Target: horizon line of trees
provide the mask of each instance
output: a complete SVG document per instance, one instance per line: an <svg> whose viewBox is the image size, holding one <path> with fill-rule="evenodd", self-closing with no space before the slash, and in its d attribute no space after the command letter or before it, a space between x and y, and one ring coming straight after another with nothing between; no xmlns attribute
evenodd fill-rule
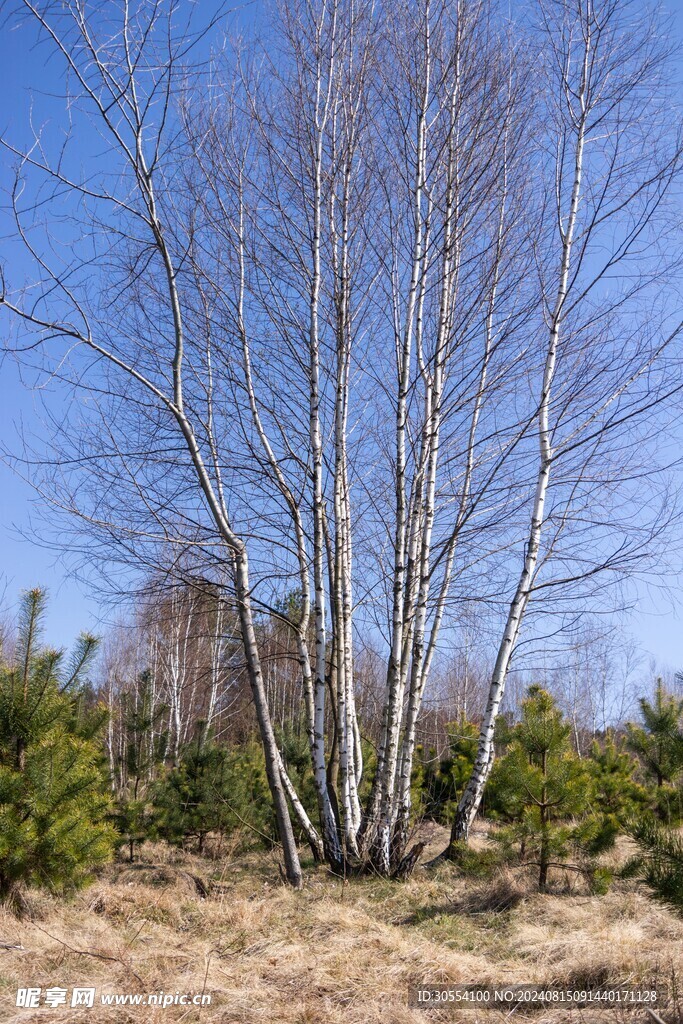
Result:
<svg viewBox="0 0 683 1024"><path fill-rule="evenodd" d="M185 736L176 743L171 732L178 716L165 699L165 687L149 668L95 687L93 672L98 640L83 635L68 663L63 652L44 648L41 638L46 596L36 589L24 595L16 638L4 637L0 657L0 899L7 900L21 882L65 890L87 880L95 866L109 858L114 845L126 847L131 862L145 839L161 839L212 858L253 844L280 845L256 723L220 732L220 711L211 724L204 714L206 703L196 699ZM599 858L624 832L635 837L643 851L625 867L674 904L683 905L676 833L683 820L683 698L670 693L659 678L652 698L639 698L640 719L589 737L589 748L576 747L577 731L552 694L536 683L528 687L519 705L499 718L495 740L496 758L479 811L495 825L490 835L497 851L482 858L488 868L503 863L538 869L538 889L546 891L556 870L579 872L595 892L608 888L612 875ZM411 835L427 820L448 825L476 759L479 722L461 712L456 720L445 723L445 751L418 744L411 782ZM300 713L295 703L291 717L284 716L277 729L278 753L292 786L288 799L301 802L298 817L314 815L316 803L312 764ZM195 699L203 691L211 703L211 679L201 679L202 661L196 657L182 687ZM451 853L463 869L482 866L462 842ZM364 756L371 765L378 749L363 733ZM191 632L168 623L165 639ZM104 662L107 671L122 671L121 658ZM181 616L188 607L170 603L165 610ZM161 641L157 616L150 651ZM308 830L298 829L297 843L309 842ZM311 846L314 860L323 861L323 851Z"/></svg>
<svg viewBox="0 0 683 1024"><path fill-rule="evenodd" d="M180 749L195 733L198 721L218 738L238 743L254 735L256 725L234 604L205 580L183 585L149 581L125 623L109 631L102 648L97 689L111 711L108 742L110 769L120 757L119 717L123 705L146 706L153 721L149 743L155 747L163 734L164 755L172 761ZM570 643L532 672L520 675L509 688L507 717L515 711L533 678L543 677L572 726L572 742L579 755L587 753L594 739L622 726L636 711L648 671L621 633L603 632L588 624ZM424 695L416 726L417 745L440 753L449 749L448 723L461 720L480 721L486 699L488 667L484 661L485 645L471 637L461 649L440 656ZM293 591L271 610L262 612L256 619L268 703L273 722L280 733L286 728L304 736L303 688L297 648L283 615L300 616L301 592ZM382 731L382 663L370 639L359 648L356 661L357 699L362 739L377 751ZM324 724L332 748L336 746L334 716L329 710ZM671 676L668 688L680 689L681 675Z"/></svg>

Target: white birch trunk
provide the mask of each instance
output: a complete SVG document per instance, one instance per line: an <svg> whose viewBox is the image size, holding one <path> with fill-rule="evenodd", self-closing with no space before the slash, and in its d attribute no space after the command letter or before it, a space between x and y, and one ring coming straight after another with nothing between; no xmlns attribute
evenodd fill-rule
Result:
<svg viewBox="0 0 683 1024"><path fill-rule="evenodd" d="M391 636L391 647L387 675L385 712L374 787L368 813L369 846L373 862L380 873L389 875L391 868L391 842L393 799L398 756L403 698L403 682L402 673L404 634L404 611L407 543L406 458L407 411L415 318L419 305L419 290L425 240L423 201L425 178L427 119L431 83L430 4L427 0L425 11L424 55L425 59L424 80L416 128L416 157L413 202L414 231L411 276L406 308L403 337L398 350L398 388L396 410L395 524Z"/></svg>
<svg viewBox="0 0 683 1024"><path fill-rule="evenodd" d="M299 798L286 770L280 753L278 753L278 766L283 786L298 820L305 834L317 862L322 863L325 859L325 852L323 842Z"/></svg>
<svg viewBox="0 0 683 1024"><path fill-rule="evenodd" d="M509 609L490 684L488 700L481 728L476 759L472 774L459 802L451 832L451 843L466 840L482 799L484 788L492 767L494 752L494 730L504 693L508 670L528 603L538 562L552 461L551 432L549 420L551 393L556 367L559 337L563 311L567 297L573 244L579 205L581 197L587 111L588 72L591 49L590 19L585 27L583 61L578 100L580 111L576 131L574 158L574 175L565 230L560 224L562 244L556 297L552 313L538 411L539 464L528 535L520 577Z"/></svg>

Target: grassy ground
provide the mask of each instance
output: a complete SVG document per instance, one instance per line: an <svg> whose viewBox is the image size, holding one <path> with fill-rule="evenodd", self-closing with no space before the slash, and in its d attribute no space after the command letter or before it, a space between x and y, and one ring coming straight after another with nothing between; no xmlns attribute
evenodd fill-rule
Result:
<svg viewBox="0 0 683 1024"><path fill-rule="evenodd" d="M308 863L305 891L294 894L279 882L275 854L229 855L210 861L175 852L161 845L147 845L137 866L118 862L107 867L96 882L69 902L31 893L20 916L8 909L0 910L0 943L22 947L0 950L0 1020L8 1024L63 1021L144 1024L167 1021L207 1024L380 1024L413 1024L455 1020L475 1024L505 1020L498 1010L412 1009L407 1006L408 987L420 983L537 984L576 988L683 983L683 922L630 883L617 883L605 897L580 891L576 879L555 873L556 894L540 895L519 871L503 871L488 880L465 879L450 865L418 870L405 885L369 877L346 884ZM94 1008L16 1008L17 987L79 986L98 989ZM211 1006L99 1006L100 994L159 992L212 994ZM512 1017L542 1023L654 1020L646 1011L541 1010L527 1015L521 1007ZM659 1012L666 1023L682 1024L681 1003ZM433 834L432 853L444 842Z"/></svg>

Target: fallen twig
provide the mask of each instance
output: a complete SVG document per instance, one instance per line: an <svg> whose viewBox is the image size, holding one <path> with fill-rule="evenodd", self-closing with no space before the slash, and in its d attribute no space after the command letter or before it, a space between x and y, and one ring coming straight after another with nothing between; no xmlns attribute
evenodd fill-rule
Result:
<svg viewBox="0 0 683 1024"><path fill-rule="evenodd" d="M127 969L136 979L144 988L143 980L134 969L119 956L113 956L88 950L82 950L72 947L63 940L53 935L33 922L33 926L54 941L59 943L66 949L74 954L88 956L105 961L115 962L119 963Z"/></svg>

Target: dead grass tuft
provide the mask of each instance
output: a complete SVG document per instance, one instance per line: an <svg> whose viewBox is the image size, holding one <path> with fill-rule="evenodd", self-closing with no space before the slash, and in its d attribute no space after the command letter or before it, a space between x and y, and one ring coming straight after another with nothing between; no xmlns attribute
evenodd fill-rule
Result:
<svg viewBox="0 0 683 1024"><path fill-rule="evenodd" d="M507 868L502 868L497 870L490 880L467 887L455 902L454 907L458 912L467 914L502 913L509 911L518 906L529 896L530 888L525 878Z"/></svg>
<svg viewBox="0 0 683 1024"><path fill-rule="evenodd" d="M108 876L113 884L124 885L143 885L166 889L172 887L185 894L196 894L202 897L208 894L208 885L200 875L174 866L142 863L113 865Z"/></svg>

